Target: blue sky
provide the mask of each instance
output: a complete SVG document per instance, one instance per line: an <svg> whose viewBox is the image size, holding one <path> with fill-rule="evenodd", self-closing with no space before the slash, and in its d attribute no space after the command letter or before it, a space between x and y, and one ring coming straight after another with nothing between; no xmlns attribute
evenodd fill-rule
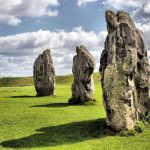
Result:
<svg viewBox="0 0 150 150"><path fill-rule="evenodd" d="M131 15L134 20L137 27L143 30L144 34L145 42L148 50L150 50L150 0L27 0L0 0L0 76L31 76L33 71L33 64L36 57L45 49L49 48L51 51L57 75L71 73L72 63L72 59L75 54L75 46L82 44L88 48L95 58L97 65L96 71L98 71L100 55L104 47L104 43L107 33L106 29L105 16L105 9L111 9L115 11L122 10L127 11ZM149 57L150 55L150 51L148 51Z"/></svg>
<svg viewBox="0 0 150 150"><path fill-rule="evenodd" d="M98 32L101 30L105 30L106 28L104 14L105 14L105 10L104 5L103 5L97 1L89 3L84 4L84 5L79 7L76 0L59 0L59 5L54 7L53 5L53 10L57 9L59 11L57 16L51 17L42 15L44 16L39 16L35 17L25 16L21 16L20 18L22 21L22 23L19 23L16 28L16 26L11 26L7 24L3 23L0 24L0 32L2 36L7 35L16 34L26 32L31 32L36 31L40 29L46 30L55 31L58 29L62 29L67 31L71 31L74 27L82 26L86 31L94 31Z"/></svg>

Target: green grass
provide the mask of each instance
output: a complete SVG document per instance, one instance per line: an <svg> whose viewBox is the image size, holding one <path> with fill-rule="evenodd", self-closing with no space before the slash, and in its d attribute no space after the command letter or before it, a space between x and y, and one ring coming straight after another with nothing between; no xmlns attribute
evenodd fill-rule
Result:
<svg viewBox="0 0 150 150"><path fill-rule="evenodd" d="M8 87L12 86L10 87L19 86L29 86L33 85L33 78L31 77L2 77L4 78L0 78L0 87ZM56 83L59 85L68 84L72 83L73 79L73 76L71 75L67 75L65 76L56 76ZM94 73L94 80L95 82L99 82L100 79L99 74L100 73Z"/></svg>
<svg viewBox="0 0 150 150"><path fill-rule="evenodd" d="M105 124L105 117L106 115L103 107L102 100L101 88L98 79L98 74L97 76L95 88L95 98L97 101L97 105L85 106L71 106L66 103L71 96L70 85L72 81L72 77L70 75L68 80L67 77L61 77L57 78L56 96L52 97L35 97L35 91L33 86L11 87L0 87L0 149L17 149L19 150L24 149L61 150L149 150L150 144L150 128L146 128L143 133L128 137L124 137L117 135L110 135L105 132L106 125ZM21 86L20 81L15 84ZM6 82L7 86L9 84Z"/></svg>

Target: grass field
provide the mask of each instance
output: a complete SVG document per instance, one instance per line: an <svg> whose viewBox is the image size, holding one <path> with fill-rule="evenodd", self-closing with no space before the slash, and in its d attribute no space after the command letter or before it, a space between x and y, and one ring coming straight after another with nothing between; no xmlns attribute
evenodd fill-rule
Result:
<svg viewBox="0 0 150 150"><path fill-rule="evenodd" d="M24 86L23 81L19 83L17 82L14 84L18 87L9 87L12 83L11 82L7 83L7 78L5 78L5 84L3 81L3 86L6 84L7 87L1 87L0 88L0 149L19 149L17 150L26 149L59 150L150 150L150 128L146 128L145 132L129 137L122 137L118 135L110 135L106 133L105 117L105 113L102 102L102 94L100 85L97 76L95 79L96 82L95 87L95 98L97 101L97 105L85 106L69 106L67 102L71 96L70 85L72 81L72 77L69 76L69 79L61 77L57 78L56 96L52 97L35 97L35 91L33 86ZM0 80L0 85L2 86L2 82Z"/></svg>

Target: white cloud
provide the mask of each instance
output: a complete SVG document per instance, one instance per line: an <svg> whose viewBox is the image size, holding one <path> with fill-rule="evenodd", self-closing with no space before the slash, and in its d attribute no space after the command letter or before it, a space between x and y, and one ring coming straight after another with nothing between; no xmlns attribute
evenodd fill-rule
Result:
<svg viewBox="0 0 150 150"><path fill-rule="evenodd" d="M35 58L45 49L50 48L51 50L52 55L57 75L58 74L66 74L71 73L72 67L72 61L73 57L76 53L75 51L75 47L82 44L86 46L89 51L93 54L96 60L97 66L97 70L99 66L100 53L102 49L103 51L104 45L104 41L106 37L107 33L107 32L103 31L98 34L94 32L87 32L82 29L82 27L76 27L78 28L74 28L71 32L67 32L62 30L55 32L46 31L40 30L36 32L32 32L20 34L9 36L0 37L0 76L11 76L9 75L18 76L25 76L32 75L32 68Z"/></svg>
<svg viewBox="0 0 150 150"><path fill-rule="evenodd" d="M8 25L16 26L22 22L20 19L14 16L10 15L0 15L0 22L2 23L6 23L6 21Z"/></svg>
<svg viewBox="0 0 150 150"><path fill-rule="evenodd" d="M150 2L149 2L145 4L143 9L145 13L150 14Z"/></svg>
<svg viewBox="0 0 150 150"><path fill-rule="evenodd" d="M138 23L136 23L136 26L143 31L144 35L144 37L146 48L149 52L150 50L150 37L149 39L150 35L150 22L144 24ZM150 53L148 53L149 55L149 59L150 57Z"/></svg>
<svg viewBox="0 0 150 150"><path fill-rule="evenodd" d="M103 5L104 5L109 8L112 8L116 10L119 10L124 9L122 10L129 8L137 8L141 6L141 4L142 4L147 1L149 0L103 0Z"/></svg>
<svg viewBox="0 0 150 150"><path fill-rule="evenodd" d="M58 0L0 0L0 22L3 23L10 25L15 25L15 26L22 22L20 18L24 16L31 17L38 17L47 16L51 17L59 15L58 14L58 10L56 10L56 7L59 5Z"/></svg>
<svg viewBox="0 0 150 150"><path fill-rule="evenodd" d="M98 1L99 0L77 0L77 5L80 7L84 6L88 3L90 3Z"/></svg>
<svg viewBox="0 0 150 150"><path fill-rule="evenodd" d="M112 9L116 11L121 10L123 10L129 13L136 22L144 23L148 21L149 21L150 15L150 1L148 0L103 0L102 4L108 9Z"/></svg>
<svg viewBox="0 0 150 150"><path fill-rule="evenodd" d="M56 11L49 11L48 10L47 15L51 17L53 16L53 17L58 15L58 10L54 10Z"/></svg>
<svg viewBox="0 0 150 150"><path fill-rule="evenodd" d="M145 22L143 23L149 22L150 14L150 1L144 3L140 6L142 7L140 7L133 12L133 17L139 22Z"/></svg>

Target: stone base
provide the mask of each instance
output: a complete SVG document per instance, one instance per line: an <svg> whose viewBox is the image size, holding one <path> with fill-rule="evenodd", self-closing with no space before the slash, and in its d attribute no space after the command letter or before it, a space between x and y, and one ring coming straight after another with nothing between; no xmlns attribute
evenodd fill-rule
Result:
<svg viewBox="0 0 150 150"><path fill-rule="evenodd" d="M73 97L69 99L68 102L69 104L74 105L95 105L96 104L96 100L95 99L91 99L83 101L82 99L82 102L80 98L75 98Z"/></svg>
<svg viewBox="0 0 150 150"><path fill-rule="evenodd" d="M36 97L40 97L49 96L56 96L51 94L50 95L48 94L49 95L37 94L36 93Z"/></svg>

